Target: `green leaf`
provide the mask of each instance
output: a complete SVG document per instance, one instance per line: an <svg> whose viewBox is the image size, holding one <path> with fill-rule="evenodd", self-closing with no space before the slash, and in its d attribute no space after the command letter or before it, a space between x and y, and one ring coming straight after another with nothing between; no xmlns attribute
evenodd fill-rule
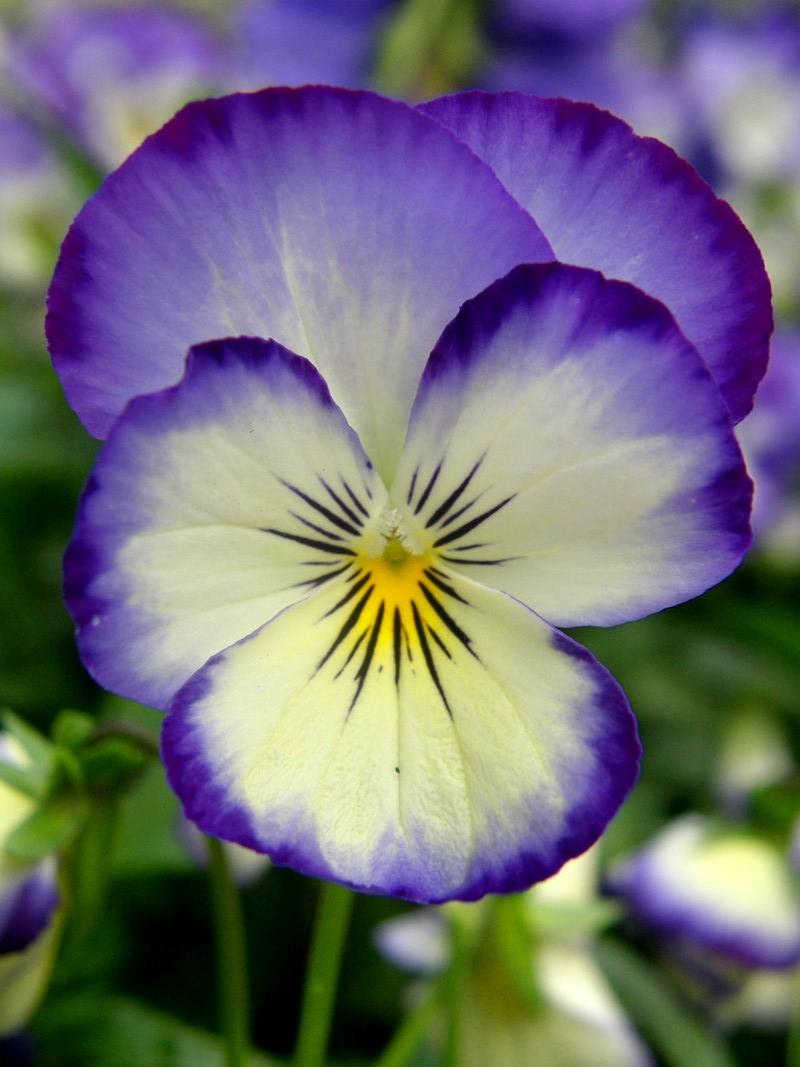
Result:
<svg viewBox="0 0 800 1067"><path fill-rule="evenodd" d="M84 993L60 1000L53 997L41 1012L32 1029L42 1061L50 1067L127 1067L224 1067L225 1057L222 1041L218 1036L187 1024L131 998ZM253 1050L248 1060L248 1067L281 1067L283 1062Z"/></svg>
<svg viewBox="0 0 800 1067"><path fill-rule="evenodd" d="M579 935L596 935L619 920L621 913L620 907L615 901L598 899L582 905L535 901L534 905L535 927L537 932L548 937L558 937Z"/></svg>
<svg viewBox="0 0 800 1067"><path fill-rule="evenodd" d="M17 766L0 760L0 781L5 783L18 792L37 801L43 797L45 790L45 785L35 771Z"/></svg>
<svg viewBox="0 0 800 1067"><path fill-rule="evenodd" d="M535 1011L541 1007L542 997L534 977L533 954L533 940L526 910L526 902L522 894L494 897L491 930L492 940L505 974L521 1001L531 1009Z"/></svg>
<svg viewBox="0 0 800 1067"><path fill-rule="evenodd" d="M467 80L480 59L479 4L472 0L407 0L386 26L373 79L375 87L388 95L411 98L452 90Z"/></svg>
<svg viewBox="0 0 800 1067"><path fill-rule="evenodd" d="M52 738L55 743L73 751L78 750L89 738L95 727L95 720L87 713L71 709L64 709L58 713L52 729Z"/></svg>
<svg viewBox="0 0 800 1067"><path fill-rule="evenodd" d="M141 774L151 761L149 755L126 739L119 737L107 737L87 747L79 754L87 788L92 791L116 792L128 786Z"/></svg>
<svg viewBox="0 0 800 1067"><path fill-rule="evenodd" d="M52 766L48 788L48 798L58 798L66 793L83 792L84 778L81 765L76 756L70 749L58 746L52 749Z"/></svg>
<svg viewBox="0 0 800 1067"><path fill-rule="evenodd" d="M736 1067L736 1063L722 1041L712 1030L710 1025L683 1003L657 970L629 947L617 941L603 940L597 946L598 960L631 1018L667 1067Z"/></svg>
<svg viewBox="0 0 800 1067"><path fill-rule="evenodd" d="M51 769L53 748L49 741L37 730L11 711L6 709L0 717L0 726L14 738L23 749L32 770L36 772L42 780L49 775Z"/></svg>
<svg viewBox="0 0 800 1067"><path fill-rule="evenodd" d="M26 861L35 861L60 849L75 837L81 826L86 810L85 802L80 796L62 795L45 801L32 815L13 830L6 840L4 852L18 859Z"/></svg>

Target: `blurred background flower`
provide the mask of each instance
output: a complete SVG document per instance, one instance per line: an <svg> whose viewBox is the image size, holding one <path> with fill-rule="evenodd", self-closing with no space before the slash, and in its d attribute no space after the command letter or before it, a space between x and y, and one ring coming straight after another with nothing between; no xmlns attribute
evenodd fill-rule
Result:
<svg viewBox="0 0 800 1067"><path fill-rule="evenodd" d="M58 914L60 895L57 883L57 864L55 855L47 855L38 860L26 861L13 850L13 835L36 811L36 802L22 790L24 778L16 784L11 774L5 781L1 774L15 771L24 772L30 769L30 761L18 740L7 732L0 732L0 1038L17 1033L26 1025L43 995L51 972L59 931Z"/></svg>

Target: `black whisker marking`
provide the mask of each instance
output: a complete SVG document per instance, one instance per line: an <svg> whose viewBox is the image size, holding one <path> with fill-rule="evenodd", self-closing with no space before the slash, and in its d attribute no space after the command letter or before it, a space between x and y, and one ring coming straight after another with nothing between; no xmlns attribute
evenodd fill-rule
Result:
<svg viewBox="0 0 800 1067"><path fill-rule="evenodd" d="M439 678L425 631L424 626L415 602L411 600L411 608L415 627L428 671L451 719L453 715Z"/></svg>
<svg viewBox="0 0 800 1067"><path fill-rule="evenodd" d="M374 589L374 585L370 585L365 592L341 627L338 634L329 649L317 665L316 670L318 671L324 665L357 623L367 602L371 596Z"/></svg>
<svg viewBox="0 0 800 1067"><path fill-rule="evenodd" d="M393 616L393 648L395 668L395 684L398 689L399 687L402 653L402 634L403 628L399 608L395 605Z"/></svg>
<svg viewBox="0 0 800 1067"><path fill-rule="evenodd" d="M468 601L449 585L439 574L441 573L432 568L426 568L423 572L430 582L443 592L458 601L464 604L468 604Z"/></svg>
<svg viewBox="0 0 800 1067"><path fill-rule="evenodd" d="M339 477L347 494L354 505L361 513L365 518L369 518L369 511L354 492L343 476Z"/></svg>
<svg viewBox="0 0 800 1067"><path fill-rule="evenodd" d="M340 670L336 672L334 678L338 679L343 673L354 657L358 649L369 632L369 625L363 629L353 645L345 661Z"/></svg>
<svg viewBox="0 0 800 1067"><path fill-rule="evenodd" d="M490 566L500 565L523 558L518 556L493 559L472 559L455 557L443 555L440 558L446 562L461 565Z"/></svg>
<svg viewBox="0 0 800 1067"><path fill-rule="evenodd" d="M296 583L297 587L307 586L312 587L318 587L330 580L344 573L352 564L349 562L340 567L337 567L325 574ZM326 560L325 565L330 566Z"/></svg>
<svg viewBox="0 0 800 1067"><path fill-rule="evenodd" d="M468 511L480 500L485 493L481 492L470 500L460 508L448 516L440 525L440 529L444 530Z"/></svg>
<svg viewBox="0 0 800 1067"><path fill-rule="evenodd" d="M445 655L452 661L452 655L442 639L436 630L428 624L427 627L428 632Z"/></svg>
<svg viewBox="0 0 800 1067"><path fill-rule="evenodd" d="M419 466L414 471L411 480L407 496L407 503L410 507L412 501L416 485L416 483L419 471Z"/></svg>
<svg viewBox="0 0 800 1067"><path fill-rule="evenodd" d="M342 598L328 611L321 617L326 618L332 615L352 599L364 586L370 579L371 576L369 572L365 572L356 583L352 585Z"/></svg>
<svg viewBox="0 0 800 1067"><path fill-rule="evenodd" d="M360 516L353 511L331 487L320 475L319 479L323 487L345 515L349 518L354 525L359 528L363 527L363 521Z"/></svg>
<svg viewBox="0 0 800 1067"><path fill-rule="evenodd" d="M414 510L415 515L419 513L425 505L438 479L442 466L441 460L436 467Z"/></svg>
<svg viewBox="0 0 800 1067"><path fill-rule="evenodd" d="M261 532L270 534L302 544L308 547L332 554L355 557L356 552L348 547L331 544L328 542L305 537L272 528L261 528Z"/></svg>
<svg viewBox="0 0 800 1067"><path fill-rule="evenodd" d="M434 525L448 513L452 507L464 493L483 461L483 457L480 458L462 481L445 500L429 517L425 523L425 527L429 528Z"/></svg>
<svg viewBox="0 0 800 1067"><path fill-rule="evenodd" d="M349 712L353 709L362 690L374 656L375 649L383 620L385 608L385 601L381 601L376 616L362 662L356 675L357 681L357 688L350 705Z"/></svg>
<svg viewBox="0 0 800 1067"><path fill-rule="evenodd" d="M325 529L306 518L291 510L289 514L305 526L313 530L329 540L339 542L341 542L345 539L340 535Z"/></svg>
<svg viewBox="0 0 800 1067"><path fill-rule="evenodd" d="M359 535L359 529L348 522L326 506L307 493L283 479L279 479L284 486L333 524L340 529L355 536Z"/></svg>
<svg viewBox="0 0 800 1067"><path fill-rule="evenodd" d="M468 533L487 520L503 508L514 498L516 494L512 494L493 507L482 513L466 523L435 541L433 547L437 548L450 543Z"/></svg>
<svg viewBox="0 0 800 1067"><path fill-rule="evenodd" d="M447 611L438 599L425 584L419 581L419 586L426 599L437 615L449 630L475 659L479 658L472 647L472 640Z"/></svg>

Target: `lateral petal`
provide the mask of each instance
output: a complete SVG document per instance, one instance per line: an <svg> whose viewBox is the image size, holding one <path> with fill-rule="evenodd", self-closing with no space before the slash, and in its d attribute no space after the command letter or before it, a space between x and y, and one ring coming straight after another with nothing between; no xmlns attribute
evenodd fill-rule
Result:
<svg viewBox="0 0 800 1067"><path fill-rule="evenodd" d="M260 627L273 616L350 566L356 552L351 548L372 509L381 505L386 492L315 368L273 342L242 338L204 344L191 350L184 381L172 389L133 400L119 420L100 455L83 498L74 536L65 560L67 602L78 624L78 642L84 662L100 683L125 696L160 707L212 655Z"/></svg>
<svg viewBox="0 0 800 1067"><path fill-rule="evenodd" d="M555 625L606 625L630 620L695 596L727 575L740 561L750 542L748 519L752 488L720 394L702 362L664 307L626 283L607 280L595 272L559 264L520 266L467 304L443 335L425 371L409 425L409 436L391 498L415 517L418 541L452 567L517 597Z"/></svg>

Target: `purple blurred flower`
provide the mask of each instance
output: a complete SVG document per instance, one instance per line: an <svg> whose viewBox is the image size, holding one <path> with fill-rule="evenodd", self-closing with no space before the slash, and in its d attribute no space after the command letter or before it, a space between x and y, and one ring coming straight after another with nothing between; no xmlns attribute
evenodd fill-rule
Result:
<svg viewBox="0 0 800 1067"><path fill-rule="evenodd" d="M490 10L493 23L507 35L529 34L533 37L544 34L558 34L577 39L589 36L595 40L604 32L636 17L652 6L652 0L496 0Z"/></svg>
<svg viewBox="0 0 800 1067"><path fill-rule="evenodd" d="M297 85L319 83L352 87L365 86L368 82L383 21L394 0L246 0L238 10L234 24L234 43L237 67L237 88L256 89L271 85Z"/></svg>
<svg viewBox="0 0 800 1067"><path fill-rule="evenodd" d="M0 284L27 289L42 285L53 266L57 246L77 205L63 167L42 136L26 119L0 101L0 258Z"/></svg>
<svg viewBox="0 0 800 1067"><path fill-rule="evenodd" d="M765 11L739 22L706 19L687 34L677 74L686 92L697 142L706 141L708 153L717 161L718 183L782 183L800 178L800 14L785 7Z"/></svg>
<svg viewBox="0 0 800 1067"><path fill-rule="evenodd" d="M800 963L800 894L786 858L775 845L743 829L720 829L700 815L686 815L668 825L646 846L617 863L609 878L609 889L624 900L636 921L675 957L692 960L696 968L704 959L711 974L712 963L725 961L749 969L785 969Z"/></svg>
<svg viewBox="0 0 800 1067"><path fill-rule="evenodd" d="M188 100L222 89L227 83L228 73L223 48L208 26L187 13L163 5L106 7L70 5L44 11L12 44L12 70L21 86L60 122L103 167L114 167Z"/></svg>
<svg viewBox="0 0 800 1067"><path fill-rule="evenodd" d="M752 415L741 428L740 440L755 487L753 518L753 528L759 545L798 557L800 550L800 331L783 327L777 331L773 339L768 371L760 387Z"/></svg>

